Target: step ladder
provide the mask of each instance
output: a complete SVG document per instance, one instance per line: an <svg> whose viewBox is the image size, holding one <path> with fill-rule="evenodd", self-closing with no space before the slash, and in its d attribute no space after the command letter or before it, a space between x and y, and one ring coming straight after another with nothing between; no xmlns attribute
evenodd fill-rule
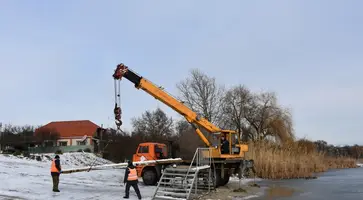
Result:
<svg viewBox="0 0 363 200"><path fill-rule="evenodd" d="M198 148L195 153L192 161L190 165L185 165L174 167L169 167L164 170L160 179L157 186L152 199L159 200L189 200L193 195L198 195L198 191L205 190L209 192L214 186L211 176L211 160L209 154L211 149L205 148ZM206 157L209 159L204 159ZM204 152L209 151L206 153Z"/></svg>

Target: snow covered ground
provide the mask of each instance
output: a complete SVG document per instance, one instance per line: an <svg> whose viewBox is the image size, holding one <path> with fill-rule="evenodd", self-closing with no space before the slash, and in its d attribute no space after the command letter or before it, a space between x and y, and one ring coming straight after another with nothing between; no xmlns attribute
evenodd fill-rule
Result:
<svg viewBox="0 0 363 200"><path fill-rule="evenodd" d="M89 199L123 199L125 186L123 184L124 169L112 169L98 170L87 172L80 172L68 174L61 174L59 188L61 192L57 193L52 192L52 180L50 174L50 161L54 156L54 154L49 154L37 155L43 160L39 161L33 159L16 157L11 155L4 155L0 154L0 199L32 199L36 200L51 199L70 199L74 200ZM112 162L98 157L91 153L80 153L66 153L60 155L61 163L63 169L88 166L94 163L94 165L111 164ZM139 186L144 199L151 199L155 189L155 186L144 186L141 179ZM130 194L130 200L138 198L131 187ZM231 182L239 180L231 180ZM248 181L244 181L246 184Z"/></svg>
<svg viewBox="0 0 363 200"><path fill-rule="evenodd" d="M47 199L71 199L75 200L86 199L123 199L124 191L123 181L124 169L111 169L86 172L81 172L61 175L60 180L59 188L61 192L57 193L52 192L52 180L50 174L50 159L55 155L49 154L47 155L42 155L43 160L39 161L23 158L23 159L13 156L0 155L0 199L32 199L36 200ZM96 160L95 165L112 163L111 162L97 157L90 153L66 153L60 155L62 167L64 169L77 167L88 166ZM150 199L154 191L155 187L145 186L141 183L139 185L144 199ZM137 199L136 195L131 187L130 194L130 199Z"/></svg>

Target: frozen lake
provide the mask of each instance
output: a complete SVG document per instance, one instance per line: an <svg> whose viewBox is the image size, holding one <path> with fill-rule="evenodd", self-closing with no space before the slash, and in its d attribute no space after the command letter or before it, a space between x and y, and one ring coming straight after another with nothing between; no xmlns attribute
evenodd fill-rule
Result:
<svg viewBox="0 0 363 200"><path fill-rule="evenodd" d="M266 199L273 200L277 199L284 200L327 200L325 199L334 200L358 200L363 199L363 167L351 169L332 170L319 175L318 179L306 180L291 180L269 181L263 181L259 183L262 186L267 187L272 187L277 189L271 190L266 190L265 197L255 198L253 200L259 200Z"/></svg>

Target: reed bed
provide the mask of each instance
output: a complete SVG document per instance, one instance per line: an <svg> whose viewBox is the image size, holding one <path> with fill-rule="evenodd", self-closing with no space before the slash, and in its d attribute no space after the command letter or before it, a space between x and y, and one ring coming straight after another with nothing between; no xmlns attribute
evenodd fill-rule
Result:
<svg viewBox="0 0 363 200"><path fill-rule="evenodd" d="M327 156L317 151L313 143L305 140L300 141L293 141L284 143L279 145L275 143L266 141L258 142L249 144L249 151L246 156L249 159L254 159L255 165L256 175L261 178L272 179L282 179L305 178L312 178L316 177L316 173L324 172L330 169L352 168L357 167L355 159L344 157L335 158Z"/></svg>

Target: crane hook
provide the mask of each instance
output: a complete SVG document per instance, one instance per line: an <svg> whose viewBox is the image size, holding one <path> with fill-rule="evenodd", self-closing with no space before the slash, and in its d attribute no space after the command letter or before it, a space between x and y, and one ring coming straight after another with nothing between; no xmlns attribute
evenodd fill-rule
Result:
<svg viewBox="0 0 363 200"><path fill-rule="evenodd" d="M121 110L120 105L121 107L120 89L120 81L124 74L128 71L128 67L121 63L122 64L117 65L117 67L113 75L114 80L115 94L115 106L114 110L115 118L115 123L117 127L118 130L121 130L120 127L122 125L121 116Z"/></svg>
<svg viewBox="0 0 363 200"><path fill-rule="evenodd" d="M114 110L115 118L115 122L118 130L120 130L120 126L122 125L121 116L121 109L118 105L117 107L117 103L116 102Z"/></svg>
<svg viewBox="0 0 363 200"><path fill-rule="evenodd" d="M120 128L122 124L122 121L120 120L116 120L115 122L118 130L122 130Z"/></svg>

